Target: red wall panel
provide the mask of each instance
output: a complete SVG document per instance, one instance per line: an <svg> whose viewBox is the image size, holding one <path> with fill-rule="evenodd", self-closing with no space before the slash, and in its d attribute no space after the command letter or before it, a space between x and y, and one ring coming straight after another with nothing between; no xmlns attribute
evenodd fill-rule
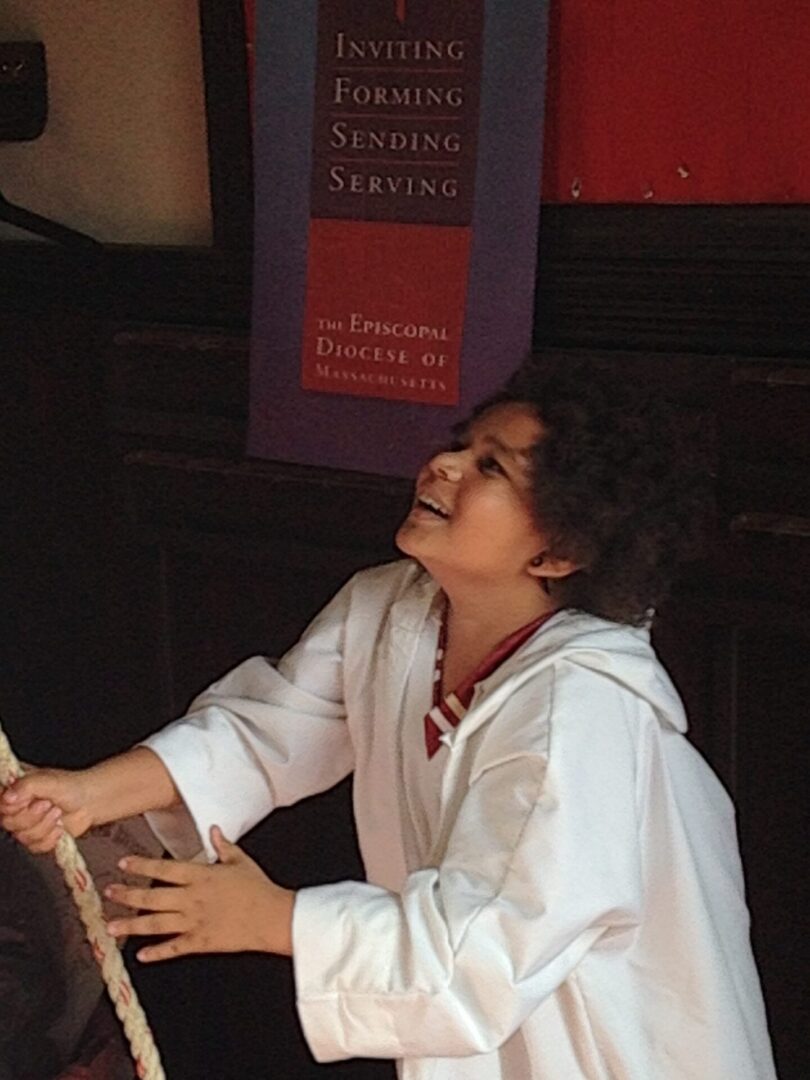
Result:
<svg viewBox="0 0 810 1080"><path fill-rule="evenodd" d="M745 203L810 201L810 4L802 0L603 0L552 0L548 97L544 167L544 199L554 202L589 202Z"/></svg>

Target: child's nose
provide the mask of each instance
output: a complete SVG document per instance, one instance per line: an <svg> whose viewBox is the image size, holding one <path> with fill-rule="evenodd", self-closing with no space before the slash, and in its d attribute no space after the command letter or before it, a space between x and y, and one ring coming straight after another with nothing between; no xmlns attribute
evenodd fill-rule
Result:
<svg viewBox="0 0 810 1080"><path fill-rule="evenodd" d="M446 480L452 482L458 482L462 477L462 471L461 464L457 459L456 455L449 451L445 451L435 456L430 463L433 470L440 479Z"/></svg>

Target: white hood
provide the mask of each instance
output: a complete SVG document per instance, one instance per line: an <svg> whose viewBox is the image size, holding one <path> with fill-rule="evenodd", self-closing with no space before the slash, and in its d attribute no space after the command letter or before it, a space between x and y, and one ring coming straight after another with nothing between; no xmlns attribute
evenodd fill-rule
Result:
<svg viewBox="0 0 810 1080"><path fill-rule="evenodd" d="M577 665L619 684L650 705L660 722L682 733L687 730L687 721L681 698L652 648L648 627L637 628L615 623L580 612L566 610L556 614L521 648L488 678L478 685L464 723L442 739L451 745L467 738L498 711L506 700L528 680L549 666Z"/></svg>

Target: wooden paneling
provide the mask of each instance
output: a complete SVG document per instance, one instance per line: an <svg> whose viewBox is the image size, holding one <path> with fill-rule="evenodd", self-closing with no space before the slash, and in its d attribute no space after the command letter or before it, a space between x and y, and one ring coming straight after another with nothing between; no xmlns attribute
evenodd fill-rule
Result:
<svg viewBox="0 0 810 1080"><path fill-rule="evenodd" d="M143 667L153 615L148 592L150 554L124 523L112 482L113 466L104 425L103 327L74 311L58 310L36 320L6 315L0 323L0 593L0 712L21 757L34 762L80 764L127 744L155 722L156 700L150 672ZM128 611L139 611L139 619L122 617Z"/></svg>
<svg viewBox="0 0 810 1080"><path fill-rule="evenodd" d="M809 308L806 299L810 257L810 207L582 207L543 207L541 218L535 343L669 353L682 351L728 356L807 358Z"/></svg>
<svg viewBox="0 0 810 1080"><path fill-rule="evenodd" d="M810 328L806 289L810 265L810 206L759 207L700 207L546 206L541 213L535 340L540 345L750 357L806 359ZM0 310L46 310L60 296L104 318L176 325L247 329L250 316L251 255L248 247L239 250L142 248L108 245L97 262L38 244L7 243L0 250Z"/></svg>
<svg viewBox="0 0 810 1080"><path fill-rule="evenodd" d="M219 0L201 0L199 7L204 66L206 71L205 88L214 242L215 248L239 250L250 247L252 235L252 140L250 126L247 39L245 11L239 3L223 3Z"/></svg>

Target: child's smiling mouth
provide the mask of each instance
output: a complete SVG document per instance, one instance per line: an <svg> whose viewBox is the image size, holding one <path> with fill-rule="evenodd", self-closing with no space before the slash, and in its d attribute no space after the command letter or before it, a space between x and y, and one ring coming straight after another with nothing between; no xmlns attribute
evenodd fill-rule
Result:
<svg viewBox="0 0 810 1080"><path fill-rule="evenodd" d="M428 495L421 495L416 497L415 508L428 511L442 520L446 520L450 517L450 513L439 503Z"/></svg>

